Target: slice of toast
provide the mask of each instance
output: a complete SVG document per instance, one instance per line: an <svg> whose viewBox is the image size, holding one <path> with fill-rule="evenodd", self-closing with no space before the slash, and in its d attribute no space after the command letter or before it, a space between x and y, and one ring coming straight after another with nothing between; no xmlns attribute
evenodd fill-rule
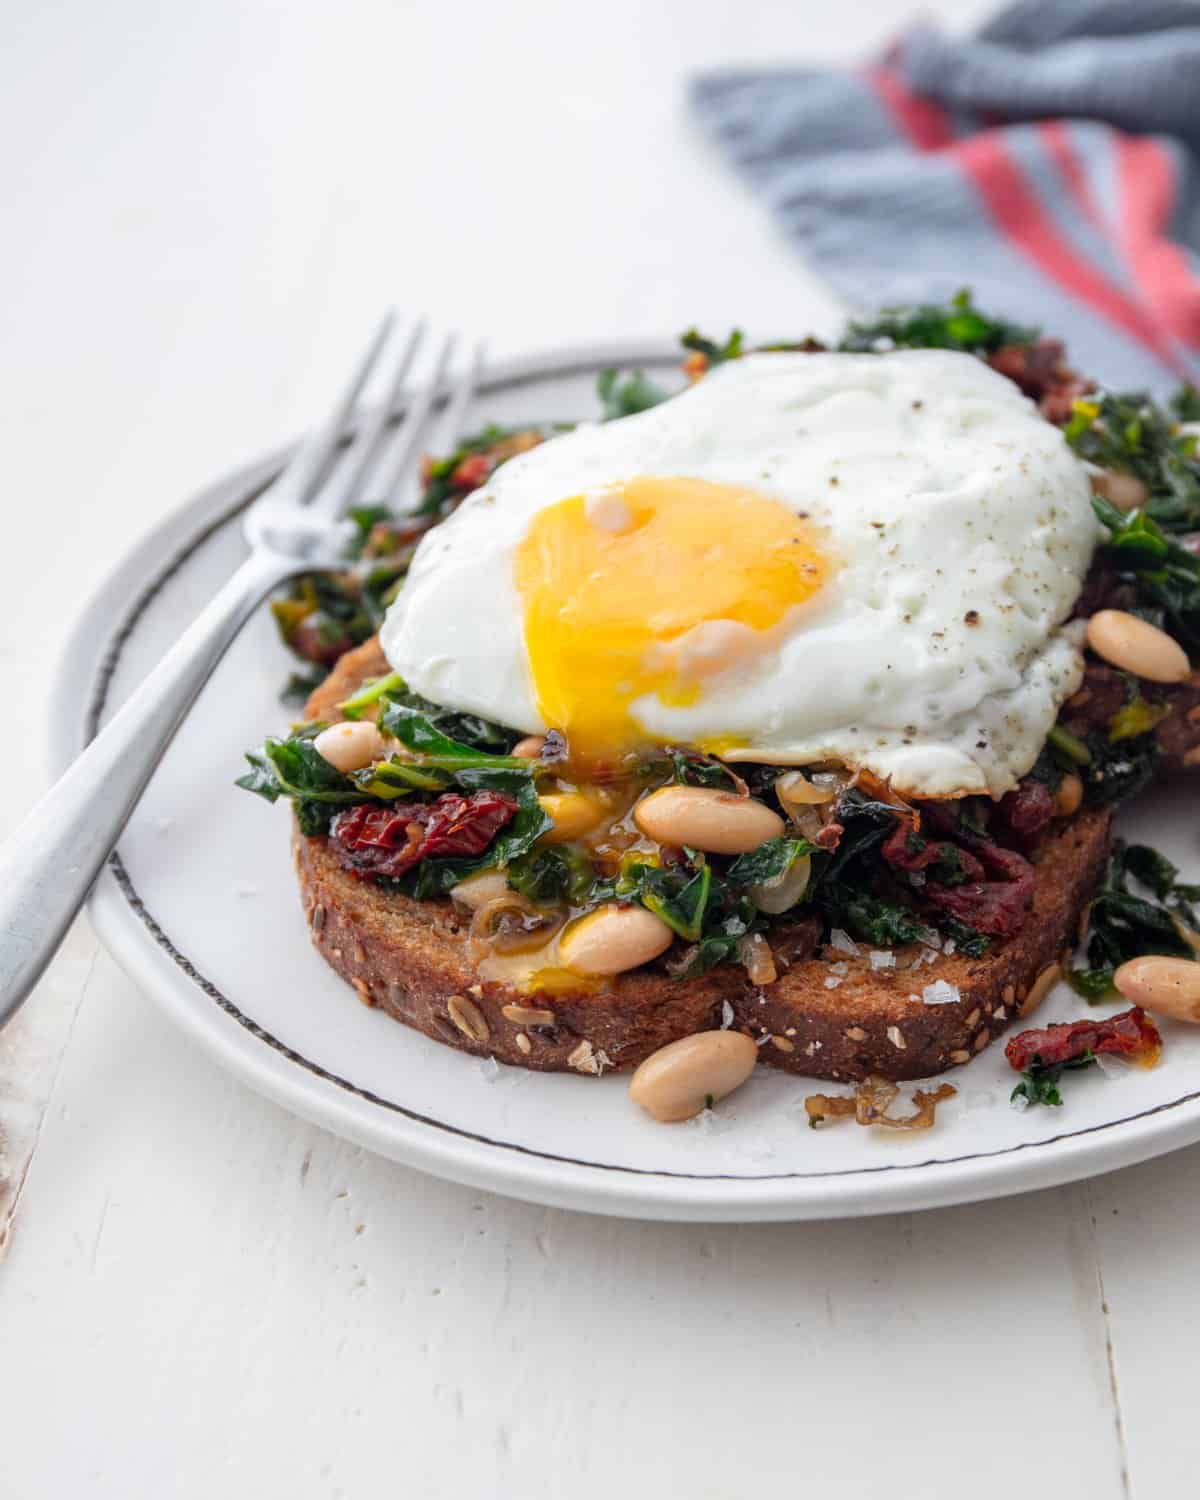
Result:
<svg viewBox="0 0 1200 1500"><path fill-rule="evenodd" d="M690 981L671 978L661 960L583 993L536 996L479 977L467 954L468 917L448 899L417 901L356 877L342 867L324 839L294 835L294 851L305 910L315 946L364 1001L434 1038L472 1053L532 1069L598 1073L609 1067L629 1069L670 1040L727 1023L762 1042L762 1061L806 1076L855 1081L874 1075L896 1080L926 1077L970 1060L1016 1017L1029 1014L1049 989L1054 967L1075 944L1080 918L1104 870L1110 845L1111 812L1088 808L1052 831L1037 860L1035 905L1025 931L976 958L914 946L894 950L894 968L883 955L830 949L783 970L773 984L756 988L740 966L723 966ZM309 719L336 720L339 703L369 679L390 670L374 639L344 656L306 706Z"/></svg>

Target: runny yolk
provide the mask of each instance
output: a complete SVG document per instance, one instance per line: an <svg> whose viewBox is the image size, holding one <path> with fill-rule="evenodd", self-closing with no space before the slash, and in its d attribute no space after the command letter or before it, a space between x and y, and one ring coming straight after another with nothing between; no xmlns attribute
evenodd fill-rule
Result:
<svg viewBox="0 0 1200 1500"><path fill-rule="evenodd" d="M537 705L546 724L567 733L574 760L595 765L647 744L650 737L637 719L634 704L651 693L667 706L685 707L699 701L711 677L749 663L775 641L770 632L820 589L830 569L815 531L779 501L741 487L684 478L638 477L619 485L558 501L534 515L516 554L515 583L523 605L525 643Z"/></svg>

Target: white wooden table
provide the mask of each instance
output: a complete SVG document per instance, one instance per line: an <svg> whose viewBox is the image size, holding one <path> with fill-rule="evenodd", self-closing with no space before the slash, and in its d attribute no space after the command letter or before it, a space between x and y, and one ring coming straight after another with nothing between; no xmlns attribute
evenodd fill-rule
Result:
<svg viewBox="0 0 1200 1500"><path fill-rule="evenodd" d="M1200 1425L1185 1416L1198 1339L1193 1246L1200 1231L1200 1149L1080 1186L982 1206L842 1224L713 1229L611 1222L534 1208L443 1184L366 1155L256 1099L191 1050L116 968L81 921L33 1002L0 1044L0 1489L4 1500L410 1497L851 1497L1174 1496L1195 1493ZM879 46L907 18L908 0L830 6L818 0L608 0L602 5L210 0L197 7L138 0L8 3L0 70L0 175L4 188L0 338L4 544L0 551L0 694L10 718L0 742L0 835L10 829L41 788L47 685L77 603L146 526L210 476L290 435L316 413L382 304L394 299L489 336L504 354L600 334L663 335L694 321L768 331L834 324L834 305L685 121L680 85L690 71L725 60L852 59ZM981 7L947 1L932 8L966 23Z"/></svg>

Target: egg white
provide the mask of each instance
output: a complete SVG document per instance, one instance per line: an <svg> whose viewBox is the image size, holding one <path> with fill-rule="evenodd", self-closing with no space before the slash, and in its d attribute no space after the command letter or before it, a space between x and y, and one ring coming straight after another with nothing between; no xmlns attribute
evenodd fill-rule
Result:
<svg viewBox="0 0 1200 1500"><path fill-rule="evenodd" d="M880 355L761 353L718 367L681 395L638 416L576 429L510 461L423 542L381 633L387 659L412 687L431 699L531 733L545 730L533 694L513 559L533 514L557 502L640 476L676 476L744 486L779 500L823 530L837 565L819 594L684 707L643 696L633 707L648 736L663 742L742 741L726 758L799 765L828 759L868 769L912 796L1002 795L1032 766L1063 700L1078 688L1082 670L1078 628L1066 622L1090 562L1096 536L1086 472L1063 439L1014 385L971 356L939 351L902 351Z"/></svg>

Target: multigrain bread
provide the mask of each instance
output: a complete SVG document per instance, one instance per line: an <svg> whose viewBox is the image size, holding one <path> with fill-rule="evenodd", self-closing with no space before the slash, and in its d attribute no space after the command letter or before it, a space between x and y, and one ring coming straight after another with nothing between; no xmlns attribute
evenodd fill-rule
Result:
<svg viewBox="0 0 1200 1500"><path fill-rule="evenodd" d="M1081 915L1101 876L1109 853L1111 813L1087 809L1053 830L1037 859L1034 913L1024 931L977 958L915 946L895 949L895 968L874 967L887 959L841 946L795 963L770 985L755 988L741 966L724 966L689 981L673 979L660 961L581 993L532 998L503 984L481 980L467 952L469 918L448 899L415 901L344 870L325 839L294 834L295 858L306 916L316 948L364 1001L449 1046L529 1069L597 1074L608 1068L631 1068L670 1040L727 1023L762 1041L762 1061L802 1075L837 1080L860 1080L872 1074L898 1080L930 1076L970 1060L1017 1017L1029 1014L1051 986L1053 967L1074 944ZM344 656L306 706L309 719L336 720L339 702L389 667L374 639Z"/></svg>

